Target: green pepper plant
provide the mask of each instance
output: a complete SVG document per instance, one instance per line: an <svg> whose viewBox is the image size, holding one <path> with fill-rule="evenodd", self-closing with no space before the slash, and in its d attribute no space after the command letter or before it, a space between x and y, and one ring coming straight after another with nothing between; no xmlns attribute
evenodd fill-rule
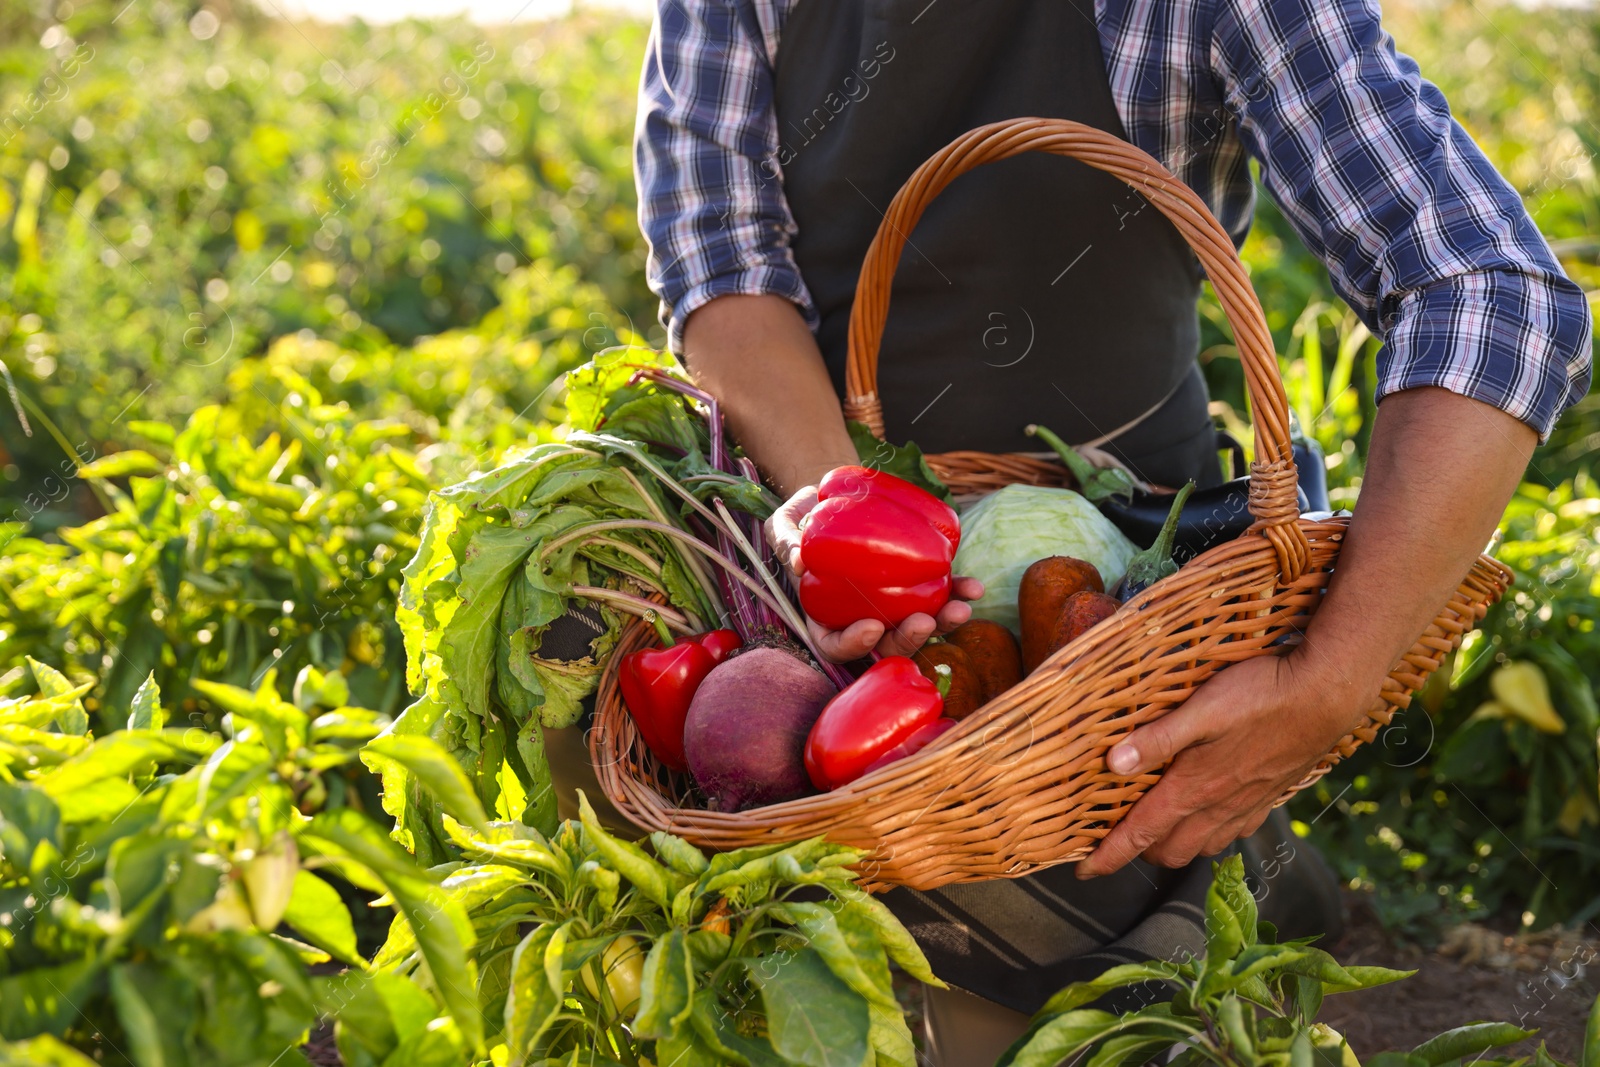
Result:
<svg viewBox="0 0 1600 1067"><path fill-rule="evenodd" d="M1235 856L1214 865L1214 879L1206 898L1204 954L1175 962L1157 961L1113 967L1095 979L1066 986L1039 1011L1028 1030L999 1061L996 1067L1052 1067L1067 1060L1096 1067L1141 1064L1175 1051L1177 1056L1163 1061L1179 1067L1361 1067L1342 1035L1316 1019L1325 995L1366 989L1409 977L1414 972L1367 966L1344 966L1306 939L1278 943L1273 924L1258 920L1256 901L1246 882L1242 858ZM1510 1023L1477 1022L1443 1033L1406 1052L1385 1052L1369 1058L1367 1067L1458 1067L1465 1062L1484 1067L1558 1067L1541 1044L1534 1056L1510 1060L1485 1059L1484 1053L1534 1035ZM1144 1006L1119 1014L1087 1006L1108 994L1129 988L1143 994ZM1600 1006L1598 1002L1588 1029L1582 1067L1600 1065Z"/></svg>
<svg viewBox="0 0 1600 1067"><path fill-rule="evenodd" d="M681 839L658 831L637 845L608 833L580 793L581 819L564 822L549 838L519 822L504 820L476 830L446 816L443 825L464 859L436 867L442 892L471 919L477 1000L494 1064L704 1065L915 1066L914 1044L891 985L890 960L920 980L941 986L912 938L886 908L854 883L862 851L814 839L707 855ZM442 991L414 922L402 913L372 963L385 975L409 975L433 995ZM357 1022L341 1016L336 1032L348 1065L379 1063L391 1046L365 1040Z"/></svg>
<svg viewBox="0 0 1600 1067"><path fill-rule="evenodd" d="M1600 588L1600 486L1582 474L1553 488L1525 483L1508 506L1496 555L1515 572L1515 584L1420 695L1383 734L1295 802L1307 820L1333 805L1345 817L1316 819L1312 839L1328 853L1343 877L1366 889L1385 924L1422 937L1436 932L1436 923L1505 912L1536 928L1555 922L1580 924L1600 917L1600 773L1600 633L1595 620Z"/></svg>
<svg viewBox="0 0 1600 1067"><path fill-rule="evenodd" d="M197 681L225 712L223 733L174 726L151 678L136 693L126 728L95 737L83 701L90 683L75 685L48 665L32 664L37 695L0 699L0 1062L82 1063L74 1049L100 1063L144 1067L201 1062L222 1067L305 1062L297 1049L318 1017L362 1000L370 984L348 907L329 873L389 902L429 930L419 951L444 990L471 987L470 930L456 903L372 821L352 808L316 811L320 776L355 759L364 745L371 758L406 763L418 779L433 783L463 821L486 825L455 765L425 739L379 737L388 719L366 708L307 709L281 699L270 675L255 691ZM470 1050L480 1042L475 1001L446 995L431 1031ZM309 977L307 967L336 960L354 969L347 977ZM303 694L327 681L306 667L296 686Z"/></svg>

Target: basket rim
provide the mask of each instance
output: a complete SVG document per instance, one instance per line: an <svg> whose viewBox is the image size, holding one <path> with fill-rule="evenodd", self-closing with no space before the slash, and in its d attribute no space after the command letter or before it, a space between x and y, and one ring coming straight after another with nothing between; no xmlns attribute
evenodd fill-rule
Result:
<svg viewBox="0 0 1600 1067"><path fill-rule="evenodd" d="M770 823L803 821L846 803L860 803L899 786L945 754L986 730L1009 725L998 721L1008 716L1026 717L1023 706L996 711L995 705L1004 698L996 696L919 751L833 790L736 812L721 812L705 808L683 807L649 783L623 775L624 789L652 794L670 824L678 824L677 813L683 813L701 831L750 832ZM1053 685L1072 664L1108 644L1126 640L1137 626L1138 616L1155 602L1192 593L1191 587L1205 586L1248 569L1258 569L1264 584L1277 586L1272 545L1257 531L1248 531L1190 560L1174 574L1163 578L1121 605L1117 612L1054 653L1006 694L1020 701ZM1462 582L1493 601L1515 580L1510 568L1487 554L1481 555ZM1347 517L1296 520L1304 532L1316 540L1341 541L1350 523ZM621 654L613 655L599 682L599 700L614 692L621 703L616 677ZM598 729L590 732L591 757L599 764L604 739ZM1158 773L1124 778L1127 783L1154 784ZM650 629L642 620L632 620L624 630L639 633ZM1484 567L1493 580L1487 583L1474 579L1479 567ZM1298 789L1326 773L1327 767L1319 766ZM630 806L610 798L631 820Z"/></svg>

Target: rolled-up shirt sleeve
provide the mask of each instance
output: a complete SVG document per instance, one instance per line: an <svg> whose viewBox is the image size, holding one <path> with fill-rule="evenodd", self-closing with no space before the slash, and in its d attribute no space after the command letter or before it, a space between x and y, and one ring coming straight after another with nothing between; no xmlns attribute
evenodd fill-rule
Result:
<svg viewBox="0 0 1600 1067"><path fill-rule="evenodd" d="M1377 3L1357 0L1218 0L1212 36L1212 64L1247 149L1260 161L1263 184L1307 246L1327 264L1337 291L1385 343L1378 358L1377 398L1417 386L1438 386L1500 408L1547 436L1562 411L1586 394L1591 374L1591 318L1585 293L1566 276L1517 195L1452 117L1445 99L1381 28Z"/></svg>
<svg viewBox="0 0 1600 1067"><path fill-rule="evenodd" d="M716 297L733 293L782 295L796 304L814 330L817 316L789 246L796 227L785 200L776 158L777 140L772 66L762 29L750 4L726 0L659 0L642 71L634 147L640 225L648 243L647 280L658 297L671 351L681 352L683 324L690 313Z"/></svg>

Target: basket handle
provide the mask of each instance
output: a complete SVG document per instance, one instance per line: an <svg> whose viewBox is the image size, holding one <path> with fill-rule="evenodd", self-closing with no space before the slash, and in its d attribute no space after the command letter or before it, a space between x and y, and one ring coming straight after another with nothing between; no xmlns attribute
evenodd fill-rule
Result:
<svg viewBox="0 0 1600 1067"><path fill-rule="evenodd" d="M1006 120L978 127L957 138L921 165L895 195L868 250L861 271L850 318L844 410L847 418L865 423L880 440L884 433L881 401L877 392L877 360L887 317L891 285L904 246L926 207L953 179L981 165L1035 150L1074 158L1123 180L1150 201L1173 223L1200 260L1230 322L1245 373L1254 422L1254 458L1250 471L1249 509L1255 521L1250 530L1266 535L1275 548L1283 581L1295 581L1309 566L1309 546L1298 524L1297 473L1290 446L1288 406L1270 331L1245 269L1228 235L1200 198L1149 154L1110 134L1070 120L1031 117Z"/></svg>

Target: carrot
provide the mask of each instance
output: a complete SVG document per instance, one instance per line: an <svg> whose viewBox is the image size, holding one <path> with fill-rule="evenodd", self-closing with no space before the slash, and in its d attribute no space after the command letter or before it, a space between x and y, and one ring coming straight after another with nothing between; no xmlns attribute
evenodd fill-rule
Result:
<svg viewBox="0 0 1600 1067"><path fill-rule="evenodd" d="M944 640L966 652L983 686L984 702L992 700L1019 682L1022 677L1022 660L1017 640L1007 628L991 620L972 619L946 635Z"/></svg>
<svg viewBox="0 0 1600 1067"><path fill-rule="evenodd" d="M1083 590L1067 598L1059 617L1046 653L1046 657L1068 644L1118 611L1122 604L1114 597L1104 593L1091 590Z"/></svg>
<svg viewBox="0 0 1600 1067"><path fill-rule="evenodd" d="M1068 598L1081 591L1104 592L1102 577L1094 565L1086 561L1066 556L1051 556L1034 562L1025 571L1019 586L1018 605L1021 629L1022 668L1030 674L1057 646L1052 644L1057 621Z"/></svg>
<svg viewBox="0 0 1600 1067"><path fill-rule="evenodd" d="M983 686L969 657L963 649L945 641L936 641L925 645L912 657L920 672L931 681L938 681L936 668L941 665L948 665L951 673L949 690L944 697L943 716L959 720L966 717L985 703Z"/></svg>

